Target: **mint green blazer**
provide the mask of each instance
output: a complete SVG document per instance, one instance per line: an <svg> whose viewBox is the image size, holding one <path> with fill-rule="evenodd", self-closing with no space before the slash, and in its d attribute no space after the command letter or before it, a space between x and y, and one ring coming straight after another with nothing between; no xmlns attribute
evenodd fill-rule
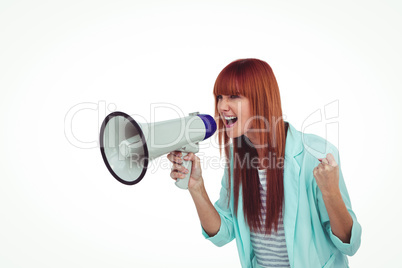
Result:
<svg viewBox="0 0 402 268"><path fill-rule="evenodd" d="M294 268L337 267L349 267L346 255L353 256L360 246L362 229L352 209L350 200L342 174L339 153L335 146L317 135L302 133L289 124L286 141L284 171L284 194L285 202L283 218L285 235L290 266ZM333 154L339 166L339 185L343 200L353 220L350 244L344 243L332 233L327 212L322 195L313 175L313 170L319 163L318 158L325 158L327 153ZM211 237L202 229L203 236L219 247L235 239L242 267L259 267L255 257L250 238L250 231L243 214L243 203L240 189L238 213L234 217L234 203L232 198L228 207L227 197L228 187L228 174L225 168L219 200L214 205L221 218L221 225L219 231L215 236ZM233 158L232 156L231 169L233 175ZM234 190L230 189L232 195Z"/></svg>

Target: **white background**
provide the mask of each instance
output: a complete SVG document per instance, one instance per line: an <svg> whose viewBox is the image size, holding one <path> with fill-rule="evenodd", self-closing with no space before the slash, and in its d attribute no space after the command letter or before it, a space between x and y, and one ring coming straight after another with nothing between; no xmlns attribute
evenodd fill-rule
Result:
<svg viewBox="0 0 402 268"><path fill-rule="evenodd" d="M136 186L126 186L116 181L106 169L97 146L99 127L105 115L115 109L150 120L152 103L167 103L178 106L184 114L196 111L213 114L212 88L217 75L224 66L239 58L254 57L267 61L274 70L280 87L284 116L297 129L323 136L339 147L343 172L355 212L363 228L362 244L357 254L349 259L352 267L396 267L400 252L401 228L401 178L400 174L401 118L402 4L397 1L154 1L12 1L3 0L0 4L0 151L0 267L240 267L235 242L220 249L204 239L194 207L188 192L178 189L169 177L169 166L165 158ZM205 164L203 174L211 200L217 200L223 168ZM211 140L204 143L199 157L211 159L219 157L219 151ZM160 108L155 110L156 120L176 118L178 114L171 109ZM323 121L312 125L311 115L324 110L325 105L335 117L327 120L323 112ZM75 113L78 106L88 108Z"/></svg>

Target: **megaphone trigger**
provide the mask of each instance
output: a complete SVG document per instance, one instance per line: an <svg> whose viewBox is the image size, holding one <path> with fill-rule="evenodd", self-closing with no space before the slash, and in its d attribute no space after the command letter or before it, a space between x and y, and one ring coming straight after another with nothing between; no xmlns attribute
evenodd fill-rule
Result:
<svg viewBox="0 0 402 268"><path fill-rule="evenodd" d="M184 157L189 153L183 152L181 157L182 161L182 166L186 168L189 172L186 174L185 178L176 180L175 185L181 189L188 189L188 185L191 173L192 165L192 161L188 161L184 160Z"/></svg>

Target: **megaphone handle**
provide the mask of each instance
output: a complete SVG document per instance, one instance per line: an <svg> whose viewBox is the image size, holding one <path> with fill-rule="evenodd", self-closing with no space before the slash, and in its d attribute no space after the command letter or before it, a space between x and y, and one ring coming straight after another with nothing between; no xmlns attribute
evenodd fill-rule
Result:
<svg viewBox="0 0 402 268"><path fill-rule="evenodd" d="M189 169L189 173L187 173L185 178L181 179L177 179L175 185L176 183L176 186L182 189L188 189L188 185L191 173L192 165L192 161L185 161L183 158L189 153L183 152L182 153L182 164L188 171Z"/></svg>

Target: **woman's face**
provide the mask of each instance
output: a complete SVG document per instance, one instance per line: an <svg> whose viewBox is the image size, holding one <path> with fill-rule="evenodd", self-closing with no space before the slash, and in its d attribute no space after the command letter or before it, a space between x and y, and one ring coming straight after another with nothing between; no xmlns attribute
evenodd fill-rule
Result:
<svg viewBox="0 0 402 268"><path fill-rule="evenodd" d="M229 138L235 138L244 135L248 136L247 134L251 125L252 118L251 114L250 103L249 99L241 95L217 95L218 102L217 107L220 115L225 125L226 134L227 134Z"/></svg>

